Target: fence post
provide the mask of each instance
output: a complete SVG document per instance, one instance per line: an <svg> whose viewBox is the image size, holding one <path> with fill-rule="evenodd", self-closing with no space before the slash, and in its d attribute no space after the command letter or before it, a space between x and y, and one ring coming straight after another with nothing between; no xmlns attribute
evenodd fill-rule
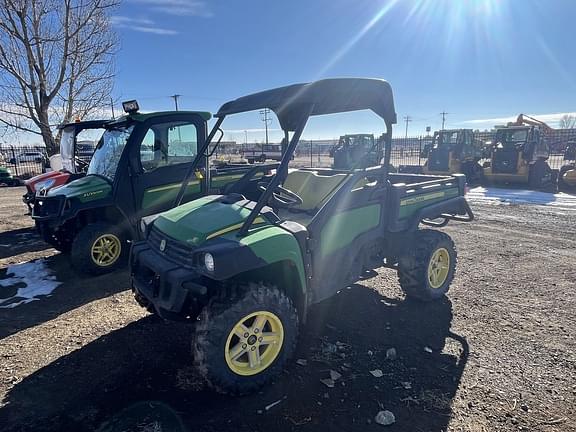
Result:
<svg viewBox="0 0 576 432"><path fill-rule="evenodd" d="M18 164L16 159L15 150L14 152L14 148L11 144L10 149L11 147L12 159L14 161L15 175L17 177L19 177L18 168Z"/></svg>
<svg viewBox="0 0 576 432"><path fill-rule="evenodd" d="M312 143L313 143L311 139L310 141L310 166L312 169L313 165L313 152Z"/></svg>
<svg viewBox="0 0 576 432"><path fill-rule="evenodd" d="M419 140L419 144L418 161L418 166L421 166L421 162L422 146L422 138L420 135Z"/></svg>

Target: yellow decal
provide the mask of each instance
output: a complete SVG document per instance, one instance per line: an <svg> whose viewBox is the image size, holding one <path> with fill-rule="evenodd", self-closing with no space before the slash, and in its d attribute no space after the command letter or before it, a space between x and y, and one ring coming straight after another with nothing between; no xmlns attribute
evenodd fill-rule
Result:
<svg viewBox="0 0 576 432"><path fill-rule="evenodd" d="M93 191L84 193L83 196L85 198L97 195L103 193L103 190L98 190L100 191Z"/></svg>
<svg viewBox="0 0 576 432"><path fill-rule="evenodd" d="M220 230L215 232L211 234L206 237L206 240L208 240L238 229L241 228L244 223L245 222L241 222L241 223L236 224ZM260 224L266 222L262 217L258 217L254 220L254 224Z"/></svg>
<svg viewBox="0 0 576 432"><path fill-rule="evenodd" d="M171 184L148 189L145 190L145 193L149 193L158 192L171 189L180 188L182 184L180 183L174 183L176 184ZM199 182L195 181L190 181L188 185L188 187L193 186L199 184Z"/></svg>
<svg viewBox="0 0 576 432"><path fill-rule="evenodd" d="M434 193L426 194L404 199L400 201L400 206L410 205L429 200L439 198L441 198L445 196L445 192L436 192Z"/></svg>

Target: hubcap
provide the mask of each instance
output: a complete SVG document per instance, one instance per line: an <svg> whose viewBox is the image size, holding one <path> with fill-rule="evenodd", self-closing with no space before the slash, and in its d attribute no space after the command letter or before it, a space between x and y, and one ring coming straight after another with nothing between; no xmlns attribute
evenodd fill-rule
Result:
<svg viewBox="0 0 576 432"><path fill-rule="evenodd" d="M248 315L237 322L231 331L227 339L225 349L225 357L227 365L234 373L244 376L255 375L262 372L272 364L280 352L283 344L284 333L281 321L275 314L265 311L259 311Z"/></svg>
<svg viewBox="0 0 576 432"><path fill-rule="evenodd" d="M91 250L91 256L94 263L99 266L105 267L114 264L120 256L121 248L121 243L118 237L112 234L104 234L96 239L93 244Z"/></svg>
<svg viewBox="0 0 576 432"><path fill-rule="evenodd" d="M429 284L432 288L436 289L441 287L445 282L448 276L450 265L450 256L448 250L444 248L438 248L432 255L429 262L428 271L428 278Z"/></svg>

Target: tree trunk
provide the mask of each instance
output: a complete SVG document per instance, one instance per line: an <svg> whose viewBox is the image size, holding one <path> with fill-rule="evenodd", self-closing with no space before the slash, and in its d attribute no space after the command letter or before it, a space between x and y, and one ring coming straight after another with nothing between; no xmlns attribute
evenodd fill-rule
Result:
<svg viewBox="0 0 576 432"><path fill-rule="evenodd" d="M46 149L47 153L49 157L60 152L49 125L48 114L46 110L46 112L41 112L39 116L40 124L40 130Z"/></svg>

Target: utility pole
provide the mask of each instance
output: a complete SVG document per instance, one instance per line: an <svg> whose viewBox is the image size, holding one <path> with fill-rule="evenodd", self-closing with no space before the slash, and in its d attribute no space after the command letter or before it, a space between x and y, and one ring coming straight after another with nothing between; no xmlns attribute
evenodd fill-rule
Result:
<svg viewBox="0 0 576 432"><path fill-rule="evenodd" d="M404 116L404 120L406 124L405 131L405 138L409 137L408 136L408 128L409 124L412 120L411 116L407 115L408 116Z"/></svg>
<svg viewBox="0 0 576 432"><path fill-rule="evenodd" d="M444 130L445 128L445 123L446 115L450 114L449 113L444 111L439 114L442 115L442 126L441 130Z"/></svg>
<svg viewBox="0 0 576 432"><path fill-rule="evenodd" d="M175 110L178 111L179 111L178 100L181 95L179 94L175 94L171 96L170 97L174 99L175 106Z"/></svg>
<svg viewBox="0 0 576 432"><path fill-rule="evenodd" d="M267 108L264 109L259 111L259 112L261 116L261 120L265 123L265 133L266 137L265 142L267 146L269 142L268 137L268 125L270 121L271 123L271 119L269 116L270 110Z"/></svg>

